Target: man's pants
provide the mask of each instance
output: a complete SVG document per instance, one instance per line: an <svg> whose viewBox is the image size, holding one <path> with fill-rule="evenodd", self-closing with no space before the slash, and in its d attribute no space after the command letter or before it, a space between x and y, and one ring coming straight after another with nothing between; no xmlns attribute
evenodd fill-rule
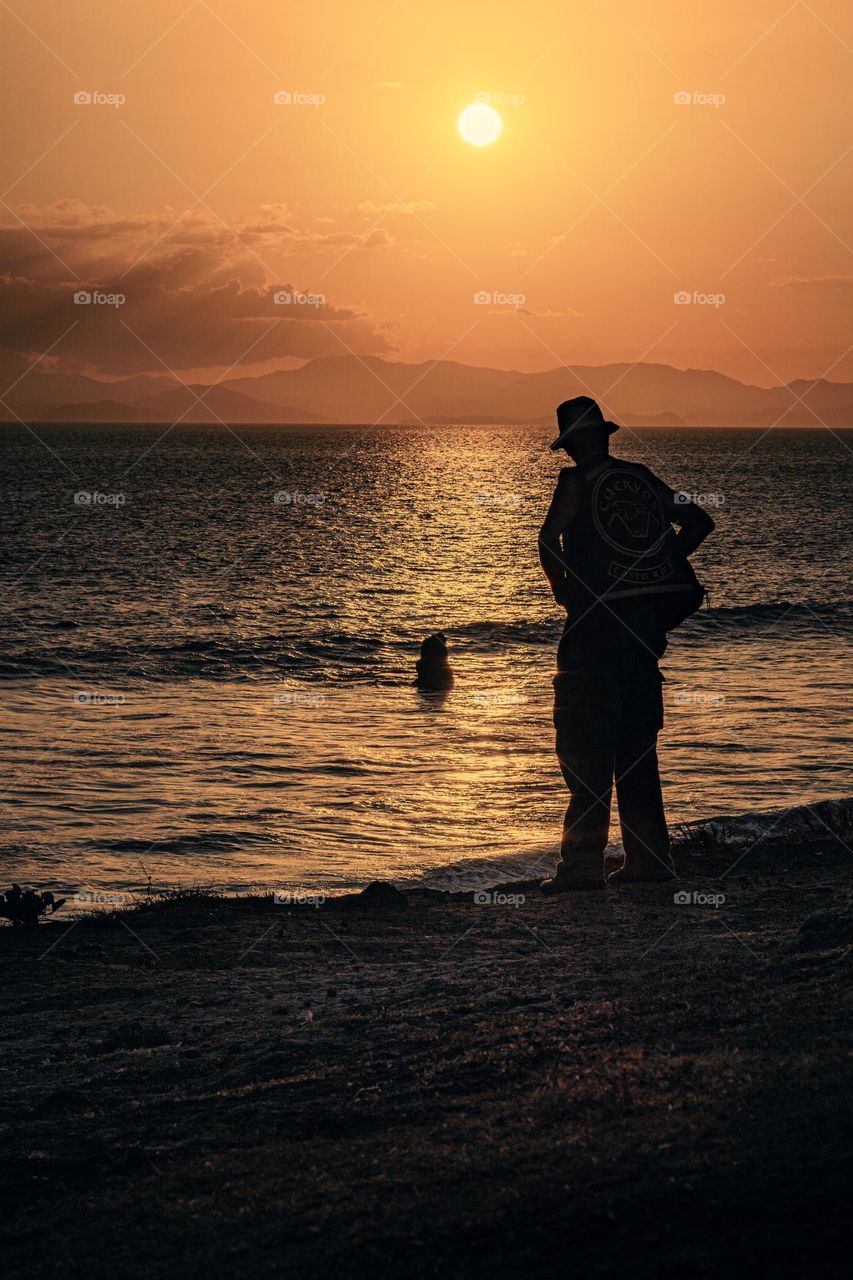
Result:
<svg viewBox="0 0 853 1280"><path fill-rule="evenodd" d="M565 635L560 647L558 675L554 679L555 695L554 717L558 761L572 797L562 826L561 861L574 871L601 873L609 828L612 789L614 776L626 864L636 870L654 873L670 863L670 842L664 813L657 753L657 734L663 723L662 680L655 655L615 618L611 623L583 636Z"/></svg>

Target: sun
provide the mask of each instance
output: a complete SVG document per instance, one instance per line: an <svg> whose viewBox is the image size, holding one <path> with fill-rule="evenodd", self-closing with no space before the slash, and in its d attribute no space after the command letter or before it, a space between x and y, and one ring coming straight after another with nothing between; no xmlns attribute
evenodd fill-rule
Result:
<svg viewBox="0 0 853 1280"><path fill-rule="evenodd" d="M473 146L482 147L492 144L500 135L504 126L501 117L495 109L483 102L476 102L463 109L458 120L458 128L462 139Z"/></svg>

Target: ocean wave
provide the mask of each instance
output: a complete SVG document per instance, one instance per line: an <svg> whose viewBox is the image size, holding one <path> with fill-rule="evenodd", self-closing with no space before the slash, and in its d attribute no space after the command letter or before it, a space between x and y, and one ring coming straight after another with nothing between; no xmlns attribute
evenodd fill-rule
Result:
<svg viewBox="0 0 853 1280"><path fill-rule="evenodd" d="M164 643L147 634L123 638L122 644L103 644L103 632L89 643L81 642L81 629L74 629L74 643L61 645L53 628L48 642L33 644L31 628L26 637L8 648L0 662L0 680L45 676L78 676L82 679L166 680L171 678L262 679L284 675L309 681L399 684L417 652L421 636L390 632L384 635L335 630L308 631L302 635L274 632L251 636L189 636ZM679 629L678 636L689 643L701 643L720 627L730 634L760 637L763 630L802 635L836 633L853 629L853 602L811 603L781 600L700 610ZM556 647L561 629L560 619L554 617L496 620L485 619L444 628L453 649L485 656L514 647Z"/></svg>
<svg viewBox="0 0 853 1280"><path fill-rule="evenodd" d="M95 840L84 840L80 842L80 852L103 853L143 856L149 854L158 857L165 853L176 855L210 854L240 852L251 846L269 846L270 840L269 833L243 829L228 830L208 830L184 833L156 839L128 837L122 838L106 838Z"/></svg>
<svg viewBox="0 0 853 1280"><path fill-rule="evenodd" d="M801 625L815 625L822 626L835 624L848 625L853 621L853 602L845 600L828 603L813 603L782 600L755 603L739 606L718 606L698 611L686 625L707 623L711 622L736 626L750 626L769 623L775 624L785 622L790 626Z"/></svg>
<svg viewBox="0 0 853 1280"><path fill-rule="evenodd" d="M723 845L735 847L764 840L794 839L815 836L835 836L841 839L848 835L853 827L853 797L825 800L799 806L717 817L684 824L676 842L686 847Z"/></svg>
<svg viewBox="0 0 853 1280"><path fill-rule="evenodd" d="M56 676L118 680L167 680L172 678L263 679L284 675L311 680L325 679L376 680L380 654L387 642L379 637L334 632L298 637L278 634L233 638L190 638L169 644L153 644L144 640L112 646L103 645L64 647L54 644L43 649L35 646L7 652L0 664L0 678Z"/></svg>
<svg viewBox="0 0 853 1280"><path fill-rule="evenodd" d="M784 624L791 627L809 627L843 626L853 623L853 601L811 603L785 600L771 600L742 605L718 606L701 609L683 625L688 629L720 625L732 628L752 628L768 624ZM459 641L473 648L488 648L508 644L555 644L563 626L559 619L549 618L536 620L522 619L507 621L479 621L458 627L447 626L445 630L449 639Z"/></svg>
<svg viewBox="0 0 853 1280"><path fill-rule="evenodd" d="M550 618L543 620L522 619L507 621L478 621L454 627L449 625L444 629L449 641L464 644L466 648L489 651L500 646L515 644L556 645L563 625L559 619Z"/></svg>

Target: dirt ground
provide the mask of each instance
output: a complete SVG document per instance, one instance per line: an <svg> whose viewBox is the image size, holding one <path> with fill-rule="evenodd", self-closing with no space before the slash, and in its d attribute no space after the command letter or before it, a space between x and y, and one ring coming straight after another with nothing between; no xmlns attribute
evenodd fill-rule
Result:
<svg viewBox="0 0 853 1280"><path fill-rule="evenodd" d="M265 899L177 898L97 920L57 919L34 930L0 929L2 1030L0 1266L9 1277L315 1276L324 1277L757 1276L837 1277L849 1273L852 1143L850 1046L853 916L849 843L830 835L807 844L759 844L744 856L720 849L680 853L678 884L544 899L529 885L506 886L495 902L423 891L371 906L352 901L289 908Z"/></svg>

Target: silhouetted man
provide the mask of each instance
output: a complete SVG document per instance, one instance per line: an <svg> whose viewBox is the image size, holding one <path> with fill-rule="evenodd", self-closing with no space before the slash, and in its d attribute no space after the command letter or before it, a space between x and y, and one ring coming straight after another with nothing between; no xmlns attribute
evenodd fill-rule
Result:
<svg viewBox="0 0 853 1280"><path fill-rule="evenodd" d="M676 494L645 466L609 456L609 436L619 427L605 420L595 400L580 396L558 406L559 435L550 449L564 449L577 465L562 469L540 536L540 559L555 598L568 614L558 650L554 713L557 756L572 798L563 825L560 862L553 878L542 882L542 892L604 888L604 852L607 842L614 775L625 856L624 865L608 878L619 883L670 880L674 875L657 758L657 735L663 723L662 678L657 664L666 647L666 632L696 609L704 593L686 559L715 528L711 517L684 494Z"/></svg>

